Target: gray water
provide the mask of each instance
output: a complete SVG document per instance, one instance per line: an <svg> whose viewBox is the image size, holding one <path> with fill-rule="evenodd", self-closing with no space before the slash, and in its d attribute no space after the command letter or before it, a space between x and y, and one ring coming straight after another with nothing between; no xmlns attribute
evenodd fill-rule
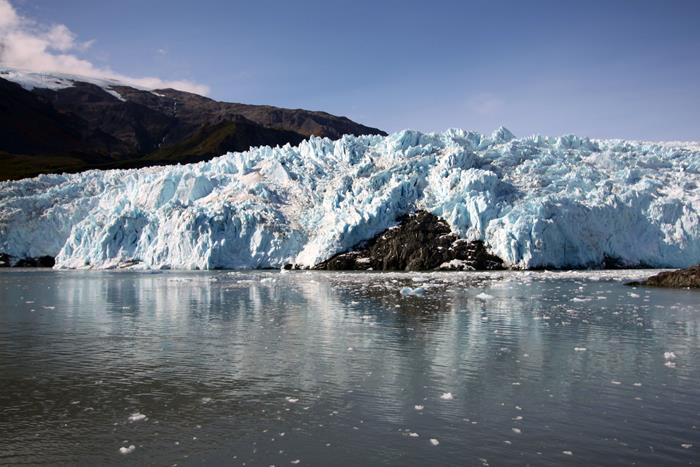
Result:
<svg viewBox="0 0 700 467"><path fill-rule="evenodd" d="M623 285L624 280L646 276L650 271L571 273L491 273L392 274L239 272L184 273L0 271L0 464L101 465L496 465L693 465L700 459L700 293L686 290L634 289ZM403 286L425 288L423 296L399 294Z"/></svg>

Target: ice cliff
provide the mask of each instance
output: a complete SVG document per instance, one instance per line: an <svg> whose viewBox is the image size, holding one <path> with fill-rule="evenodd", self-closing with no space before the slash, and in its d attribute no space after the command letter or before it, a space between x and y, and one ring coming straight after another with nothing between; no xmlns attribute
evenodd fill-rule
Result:
<svg viewBox="0 0 700 467"><path fill-rule="evenodd" d="M490 136L456 129L432 135L408 130L387 136L344 137L336 141L314 137L296 147L263 147L240 153L229 153L211 161L189 165L51 175L0 184L0 251L17 257L55 256L57 268L108 268L130 263L146 268L244 268L277 267L289 263L311 266L351 247L393 225L399 216L422 208L446 220L455 233L470 240L483 240L491 252L513 267L597 267L610 258L622 265L682 267L700 262L700 146L687 143L654 143L580 138L575 136L516 138L503 127Z"/></svg>

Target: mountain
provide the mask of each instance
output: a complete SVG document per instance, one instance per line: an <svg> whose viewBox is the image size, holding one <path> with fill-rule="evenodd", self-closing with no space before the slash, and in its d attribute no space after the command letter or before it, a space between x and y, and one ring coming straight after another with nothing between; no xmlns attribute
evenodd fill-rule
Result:
<svg viewBox="0 0 700 467"><path fill-rule="evenodd" d="M123 85L119 82L58 74L38 74L9 69L0 70L0 180L23 178L41 173L72 172L93 168L127 168L201 161L232 151L243 151L255 146L296 145L312 135L336 139L343 135L384 134L381 130L358 124L344 117L337 117L324 112L280 108L269 106L220 102L198 95L172 89L146 90Z"/></svg>
<svg viewBox="0 0 700 467"><path fill-rule="evenodd" d="M245 152L236 152L195 164L128 170L89 171L77 174L44 175L31 179L0 183L0 250L6 263L29 258L54 257L58 268L106 268L131 266L149 269L278 268L291 263L300 267L315 267L340 253L351 252L354 262L397 256L390 266L400 268L415 261L395 255L401 245L437 242L435 248L457 248L457 239L464 239L467 250L439 258L467 261L489 254L509 268L684 267L700 263L700 145L688 143L653 143L618 140L592 140L575 136L516 138L503 128L491 135L458 130L427 134L409 130L389 135L344 136L337 140L313 137L294 146L256 148ZM417 223L401 224L413 214L422 212ZM425 256L425 267L433 267L438 261Z"/></svg>

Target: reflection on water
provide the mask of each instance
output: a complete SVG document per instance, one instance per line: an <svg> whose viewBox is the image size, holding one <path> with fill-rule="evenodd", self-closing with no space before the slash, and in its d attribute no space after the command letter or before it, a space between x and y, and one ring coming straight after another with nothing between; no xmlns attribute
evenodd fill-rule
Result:
<svg viewBox="0 0 700 467"><path fill-rule="evenodd" d="M695 462L700 456L700 340L700 292L626 288L619 279L646 276L650 272L600 273L508 273L376 274L244 272L179 273L4 271L0 281L0 464L57 464L256 465L395 465L610 464L665 465ZM400 288L423 286L425 295L401 297ZM146 415L144 420L129 420L135 413ZM133 453L119 453L133 444Z"/></svg>

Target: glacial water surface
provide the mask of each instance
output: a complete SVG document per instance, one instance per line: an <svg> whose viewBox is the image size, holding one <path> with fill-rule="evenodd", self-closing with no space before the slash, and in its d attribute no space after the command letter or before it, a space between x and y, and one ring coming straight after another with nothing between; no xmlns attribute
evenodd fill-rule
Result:
<svg viewBox="0 0 700 467"><path fill-rule="evenodd" d="M653 271L404 274L277 272L86 272L9 270L0 272L0 464L91 465L346 465L447 466L552 465L695 465L700 463L700 291L629 288L623 281L649 276Z"/></svg>

